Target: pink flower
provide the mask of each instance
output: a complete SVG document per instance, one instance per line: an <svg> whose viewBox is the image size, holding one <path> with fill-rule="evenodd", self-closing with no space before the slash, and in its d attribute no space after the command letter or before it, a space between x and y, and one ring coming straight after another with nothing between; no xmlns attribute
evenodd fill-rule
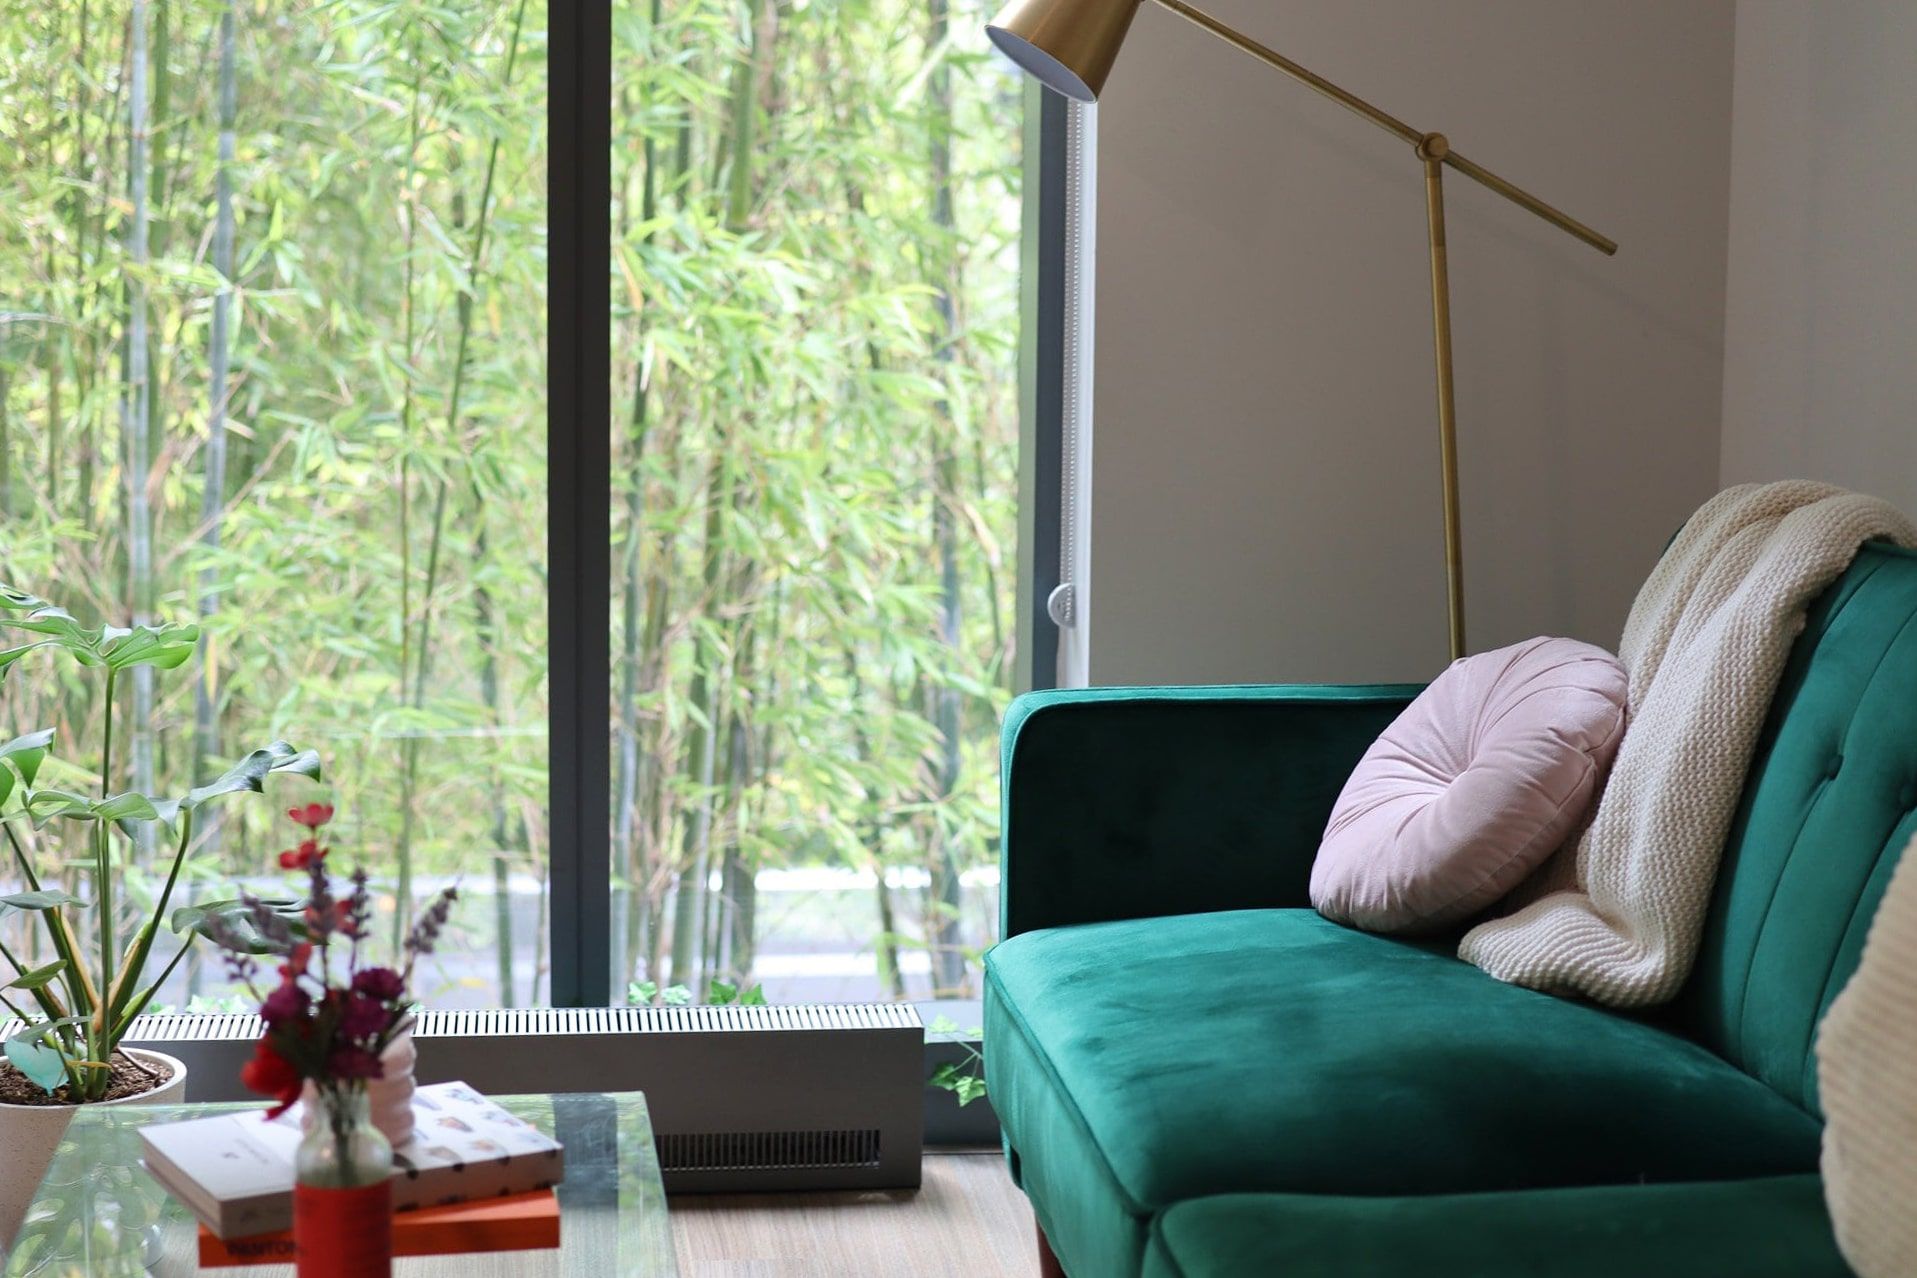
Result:
<svg viewBox="0 0 1917 1278"><path fill-rule="evenodd" d="M376 1079L382 1077L383 1069L376 1055L363 1047L347 1045L335 1048L328 1058L328 1077L335 1079Z"/></svg>

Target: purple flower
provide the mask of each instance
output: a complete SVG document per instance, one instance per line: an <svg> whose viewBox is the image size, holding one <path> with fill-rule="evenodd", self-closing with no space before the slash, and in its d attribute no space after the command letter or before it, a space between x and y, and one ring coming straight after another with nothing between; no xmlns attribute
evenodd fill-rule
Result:
<svg viewBox="0 0 1917 1278"><path fill-rule="evenodd" d="M293 982L289 981L278 986L263 1000L260 1011L261 1018L268 1026L274 1026L304 1017L310 1005L308 995Z"/></svg>
<svg viewBox="0 0 1917 1278"><path fill-rule="evenodd" d="M439 937L449 918L451 906L458 898L457 887L448 887L442 891L431 906L418 917L405 943L405 950L412 955L428 955L433 953Z"/></svg>
<svg viewBox="0 0 1917 1278"><path fill-rule="evenodd" d="M349 1039L369 1039L385 1029L392 1016L390 1008L377 998L362 994L349 994L344 997L339 1024L340 1034Z"/></svg>
<svg viewBox="0 0 1917 1278"><path fill-rule="evenodd" d="M383 1076L382 1066L374 1053L362 1047L348 1045L335 1048L329 1056L327 1076L333 1079L345 1080L354 1079L376 1079Z"/></svg>
<svg viewBox="0 0 1917 1278"><path fill-rule="evenodd" d="M353 977L351 987L355 994L390 1003L399 1000L405 993L404 981L399 973L388 967L377 966L360 970Z"/></svg>

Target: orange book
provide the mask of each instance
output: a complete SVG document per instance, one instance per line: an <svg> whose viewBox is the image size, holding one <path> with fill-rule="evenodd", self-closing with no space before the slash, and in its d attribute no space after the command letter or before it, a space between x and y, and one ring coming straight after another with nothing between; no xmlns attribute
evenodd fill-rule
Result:
<svg viewBox="0 0 1917 1278"><path fill-rule="evenodd" d="M515 1195L398 1212L393 1216L393 1253L395 1257L558 1248L560 1241L560 1212L554 1192L548 1189ZM202 1225L199 1230L199 1265L208 1268L293 1262L296 1251L291 1230L222 1240Z"/></svg>

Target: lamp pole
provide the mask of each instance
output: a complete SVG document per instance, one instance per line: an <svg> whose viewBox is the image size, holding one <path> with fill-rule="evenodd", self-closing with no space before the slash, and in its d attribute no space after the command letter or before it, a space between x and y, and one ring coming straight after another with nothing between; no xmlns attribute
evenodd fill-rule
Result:
<svg viewBox="0 0 1917 1278"><path fill-rule="evenodd" d="M1453 151L1443 133L1424 133L1182 0L1155 0L1161 6L1325 96L1413 146L1424 169L1433 320L1450 655L1454 660L1466 654L1462 540L1446 239L1442 179L1447 164L1605 254L1615 254L1617 243Z"/></svg>

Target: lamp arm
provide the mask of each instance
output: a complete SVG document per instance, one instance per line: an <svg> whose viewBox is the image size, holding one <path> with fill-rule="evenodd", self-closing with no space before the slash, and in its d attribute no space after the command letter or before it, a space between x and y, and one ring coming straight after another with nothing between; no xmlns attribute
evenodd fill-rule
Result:
<svg viewBox="0 0 1917 1278"><path fill-rule="evenodd" d="M1159 5L1348 109L1409 144L1438 159L1468 177L1605 254L1615 254L1617 243L1449 148L1439 135L1426 134L1182 0L1155 0ZM1437 139L1438 146L1428 146L1427 139Z"/></svg>

